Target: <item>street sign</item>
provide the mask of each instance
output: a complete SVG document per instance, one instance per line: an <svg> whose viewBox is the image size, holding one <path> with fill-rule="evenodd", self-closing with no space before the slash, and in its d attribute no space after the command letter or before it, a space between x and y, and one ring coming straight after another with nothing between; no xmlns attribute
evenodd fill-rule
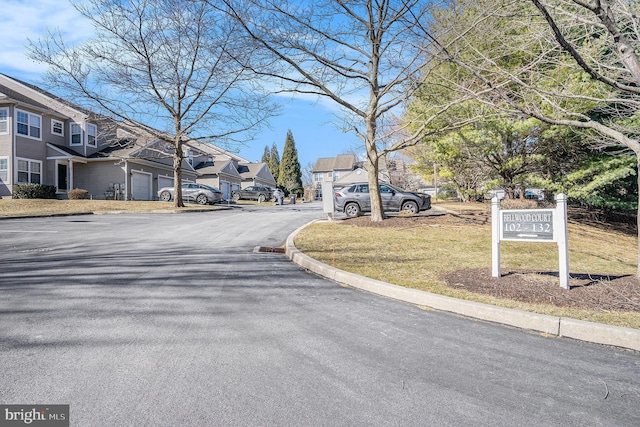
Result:
<svg viewBox="0 0 640 427"><path fill-rule="evenodd" d="M549 209L545 210L501 210L500 225L501 236L499 240L532 241L554 241L554 210Z"/></svg>

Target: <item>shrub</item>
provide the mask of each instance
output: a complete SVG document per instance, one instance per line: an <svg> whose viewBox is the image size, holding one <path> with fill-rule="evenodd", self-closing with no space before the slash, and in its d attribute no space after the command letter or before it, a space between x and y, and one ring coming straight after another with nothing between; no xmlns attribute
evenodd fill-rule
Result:
<svg viewBox="0 0 640 427"><path fill-rule="evenodd" d="M537 201L529 199L505 199L501 201L500 206L501 209L536 209L539 205Z"/></svg>
<svg viewBox="0 0 640 427"><path fill-rule="evenodd" d="M89 194L87 190L81 189L76 189L78 188L68 191L67 195L69 200L78 200L87 199L89 198Z"/></svg>
<svg viewBox="0 0 640 427"><path fill-rule="evenodd" d="M56 187L51 185L33 184L17 184L13 186L13 198L20 199L56 199Z"/></svg>

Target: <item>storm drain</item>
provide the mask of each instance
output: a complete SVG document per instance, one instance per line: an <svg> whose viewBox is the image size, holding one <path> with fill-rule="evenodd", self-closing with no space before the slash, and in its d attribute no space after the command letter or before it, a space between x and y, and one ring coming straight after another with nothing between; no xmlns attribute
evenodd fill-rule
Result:
<svg viewBox="0 0 640 427"><path fill-rule="evenodd" d="M253 252L256 253L285 253L285 248L281 247L256 246L258 247L255 247Z"/></svg>

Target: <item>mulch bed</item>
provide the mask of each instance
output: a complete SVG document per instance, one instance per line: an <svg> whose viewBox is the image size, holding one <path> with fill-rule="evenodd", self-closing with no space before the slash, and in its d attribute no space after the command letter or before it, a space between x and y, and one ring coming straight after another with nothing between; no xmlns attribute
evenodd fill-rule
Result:
<svg viewBox="0 0 640 427"><path fill-rule="evenodd" d="M490 269L463 269L450 272L441 276L451 288L461 289L476 293L490 295L495 297L533 304L549 304L554 306L601 311L631 311L640 312L640 283L636 277L630 275L613 277L577 275L572 274L570 280L570 290L566 290L560 287L557 273L526 271L502 273L503 277L497 278L492 277Z"/></svg>
<svg viewBox="0 0 640 427"><path fill-rule="evenodd" d="M472 292L522 302L536 304L547 304L563 307L585 309L597 311L631 311L640 312L640 282L637 277L631 275L619 276L592 276L571 274L570 291L559 287L558 272L515 271L503 272L501 278L493 278L489 267L480 269L461 269L444 274L442 278L451 288L462 289ZM437 216L415 215L395 215L381 222L373 223L368 215L344 220L346 224L364 227L389 228L410 228L431 225L446 225L450 226L476 224L490 224L490 213L481 211L471 211ZM595 222L591 225L604 227L630 234L635 234L635 230L627 224L604 224ZM579 221L584 224L584 216ZM571 209L568 216L571 218Z"/></svg>

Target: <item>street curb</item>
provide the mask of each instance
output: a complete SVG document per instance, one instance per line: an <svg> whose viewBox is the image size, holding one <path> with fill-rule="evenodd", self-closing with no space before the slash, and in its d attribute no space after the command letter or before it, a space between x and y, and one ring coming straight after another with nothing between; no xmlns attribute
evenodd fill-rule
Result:
<svg viewBox="0 0 640 427"><path fill-rule="evenodd" d="M296 248L294 241L297 234L309 225L322 220L315 220L299 228L289 235L286 241L286 254L291 261L303 268L336 282L383 296L421 306L426 306L440 311L444 311L482 320L493 322L555 336L620 347L640 351L640 330L607 325L574 319L539 314L444 296L404 287L365 277L336 268L320 262L306 255Z"/></svg>

